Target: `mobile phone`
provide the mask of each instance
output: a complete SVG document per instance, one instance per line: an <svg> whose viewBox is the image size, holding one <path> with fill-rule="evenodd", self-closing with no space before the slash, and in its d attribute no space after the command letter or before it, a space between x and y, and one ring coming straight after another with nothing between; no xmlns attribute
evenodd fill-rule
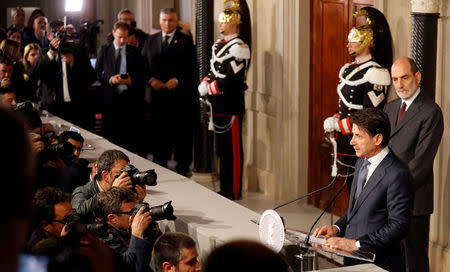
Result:
<svg viewBox="0 0 450 272"><path fill-rule="evenodd" d="M127 79L129 77L128 74L120 74L120 78L123 79Z"/></svg>

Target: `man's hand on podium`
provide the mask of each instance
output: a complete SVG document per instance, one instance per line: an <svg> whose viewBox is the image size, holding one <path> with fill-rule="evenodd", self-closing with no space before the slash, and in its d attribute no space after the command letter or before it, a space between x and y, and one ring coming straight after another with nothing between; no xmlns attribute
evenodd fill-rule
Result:
<svg viewBox="0 0 450 272"><path fill-rule="evenodd" d="M325 245L331 247L329 248L334 248L343 250L348 251L357 251L358 249L358 247L356 247L356 240L344 238L333 237L331 238L330 238L325 241Z"/></svg>
<svg viewBox="0 0 450 272"><path fill-rule="evenodd" d="M339 232L339 229L335 226L327 225L316 229L313 234L312 236L315 237L317 237L324 236L325 239L336 236Z"/></svg>

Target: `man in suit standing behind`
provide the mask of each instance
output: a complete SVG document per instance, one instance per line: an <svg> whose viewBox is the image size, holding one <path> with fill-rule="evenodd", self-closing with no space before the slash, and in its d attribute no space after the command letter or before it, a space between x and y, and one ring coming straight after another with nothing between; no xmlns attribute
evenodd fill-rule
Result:
<svg viewBox="0 0 450 272"><path fill-rule="evenodd" d="M385 111L389 117L392 129L389 146L402 162L407 165L412 174L415 196L413 213L408 234L402 242L403 259L404 271L429 271L428 247L430 215L433 211L433 164L443 133L443 117L440 107L432 100L419 87L421 76L413 59L403 57L395 61L391 70L393 83L399 98L385 105Z"/></svg>
<svg viewBox="0 0 450 272"><path fill-rule="evenodd" d="M193 133L195 114L198 110L198 95L195 88L195 51L192 39L177 28L178 20L174 8L166 8L160 11L160 20L161 32L149 36L144 45L142 52L150 72L146 78L151 91L150 119L151 127L151 152L154 157L154 162L165 167L173 150L177 163L177 172L182 175L188 175L190 165L192 161Z"/></svg>
<svg viewBox="0 0 450 272"><path fill-rule="evenodd" d="M318 228L312 235L316 237L323 235L327 238L325 245L334 248L350 251L364 250L376 254L375 264L389 271L400 271L400 241L406 234L409 222L413 200L412 189L412 177L408 170L388 148L390 129L389 120L387 114L377 109L367 108L353 113L351 118L353 137L350 142L359 158L356 163L355 178L351 188L348 211L332 226L325 226ZM344 258L344 265L354 265L362 262L354 259Z"/></svg>
<svg viewBox="0 0 450 272"><path fill-rule="evenodd" d="M102 85L101 93L104 133L106 137L113 142L132 151L137 151L142 139L141 120L143 115L141 112L143 105L143 87L141 74L142 68L139 51L133 47L126 44L129 30L129 25L123 22L115 22L113 31L114 41L106 44L101 47L97 56L96 67L97 76ZM134 134L134 138L130 137Z"/></svg>

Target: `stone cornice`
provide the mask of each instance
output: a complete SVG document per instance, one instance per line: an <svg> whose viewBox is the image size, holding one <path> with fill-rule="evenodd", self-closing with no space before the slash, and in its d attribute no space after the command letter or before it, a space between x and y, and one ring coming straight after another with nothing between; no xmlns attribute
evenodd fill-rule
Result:
<svg viewBox="0 0 450 272"><path fill-rule="evenodd" d="M411 11L415 13L439 13L440 0L411 0Z"/></svg>

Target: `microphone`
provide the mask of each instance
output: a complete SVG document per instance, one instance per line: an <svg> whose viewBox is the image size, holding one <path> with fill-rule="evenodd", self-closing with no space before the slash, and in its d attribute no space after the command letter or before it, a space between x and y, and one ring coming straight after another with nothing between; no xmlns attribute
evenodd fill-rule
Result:
<svg viewBox="0 0 450 272"><path fill-rule="evenodd" d="M331 182L327 185L323 187L311 192L296 198L280 205L275 207L273 210L276 210L287 205L302 199L316 193L328 188L332 185L333 185L339 175L335 175L337 176L334 176Z"/></svg>
<svg viewBox="0 0 450 272"><path fill-rule="evenodd" d="M311 227L305 240L305 244L308 244L310 239L311 233L313 229L320 219L324 214L331 206L343 190L346 186L347 180L347 178L346 178L342 186L335 196L333 198L322 212L315 221Z"/></svg>

